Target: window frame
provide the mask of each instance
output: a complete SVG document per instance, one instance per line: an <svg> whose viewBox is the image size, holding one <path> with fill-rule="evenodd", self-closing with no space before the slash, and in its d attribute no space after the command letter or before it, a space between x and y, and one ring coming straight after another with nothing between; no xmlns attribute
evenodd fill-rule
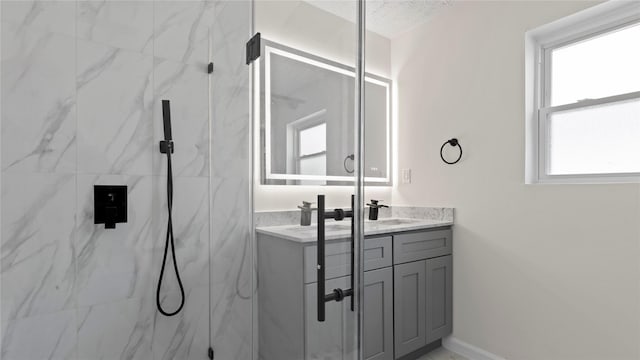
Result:
<svg viewBox="0 0 640 360"><path fill-rule="evenodd" d="M605 104L613 104L640 98L640 91L580 101L574 103L551 106L551 54L553 50L596 37L613 31L640 23L640 3L636 2L610 1L527 32L525 36L525 77L526 87L525 91L526 131L526 147L525 184L546 183L601 183L640 182L640 173L610 173L553 175L549 174L549 118L553 113Z"/></svg>
<svg viewBox="0 0 640 360"><path fill-rule="evenodd" d="M313 158L324 157L325 159L325 168L326 166L326 156L327 158L326 140L325 142L325 149L321 151L313 153L307 154L301 154L301 150L300 133L305 130L325 125L325 139L326 139L326 129L327 123L323 118L320 122L310 122L298 127L295 127L295 131L294 140L296 148L295 163L295 169L298 174L300 171L301 163L300 165L301 160ZM326 176L326 173L323 175Z"/></svg>

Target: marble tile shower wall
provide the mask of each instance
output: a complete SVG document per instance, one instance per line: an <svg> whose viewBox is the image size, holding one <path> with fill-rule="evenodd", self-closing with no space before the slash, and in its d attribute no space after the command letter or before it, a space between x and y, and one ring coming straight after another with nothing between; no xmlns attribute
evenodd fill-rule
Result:
<svg viewBox="0 0 640 360"><path fill-rule="evenodd" d="M249 219L249 123L248 68L242 64L243 45L249 34L249 2L176 1L2 1L2 216L1 273L2 359L204 359L211 335L218 358L239 359L251 357L251 255L246 255L250 224L238 219ZM178 316L166 319L155 310L155 287L161 262L166 226L166 165L156 146L162 135L161 99L171 99L175 145L174 168L175 183L174 226L179 263L187 294L185 310ZM129 221L110 231L93 224L93 184L128 184ZM167 271L162 296L166 308L174 309L180 298L172 271ZM212 137L209 122L209 81L219 84L213 91ZM220 61L213 78L205 72L211 54ZM217 201L209 203L209 190Z"/></svg>

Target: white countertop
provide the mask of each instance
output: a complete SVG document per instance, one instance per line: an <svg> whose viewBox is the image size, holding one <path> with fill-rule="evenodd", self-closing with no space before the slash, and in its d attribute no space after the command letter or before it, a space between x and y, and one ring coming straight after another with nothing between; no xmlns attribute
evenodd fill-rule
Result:
<svg viewBox="0 0 640 360"><path fill-rule="evenodd" d="M453 221L428 219L398 218L385 218L375 221L365 221L365 236L433 228L453 225ZM301 243L312 243L317 241L317 225L313 224L309 226L291 225L285 225L258 227L256 229L257 233L265 234ZM349 219L342 221L327 220L325 227L325 240L332 240L348 238L350 235L350 229L351 223Z"/></svg>

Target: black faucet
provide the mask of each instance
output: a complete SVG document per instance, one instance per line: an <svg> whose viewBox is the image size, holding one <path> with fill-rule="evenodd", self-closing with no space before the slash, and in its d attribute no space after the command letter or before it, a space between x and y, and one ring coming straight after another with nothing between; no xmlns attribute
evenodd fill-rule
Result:
<svg viewBox="0 0 640 360"><path fill-rule="evenodd" d="M369 220L377 220L378 216L379 208L388 208L388 206L386 205L380 204L378 203L382 200L374 200L372 199L370 204L366 205L370 207L369 214Z"/></svg>
<svg viewBox="0 0 640 360"><path fill-rule="evenodd" d="M313 204L313 202L309 202L303 201L303 205L301 207L299 204L298 208L301 209L301 216L300 225L303 226L310 226L311 224L311 219L312 211L317 209L311 207L311 204Z"/></svg>

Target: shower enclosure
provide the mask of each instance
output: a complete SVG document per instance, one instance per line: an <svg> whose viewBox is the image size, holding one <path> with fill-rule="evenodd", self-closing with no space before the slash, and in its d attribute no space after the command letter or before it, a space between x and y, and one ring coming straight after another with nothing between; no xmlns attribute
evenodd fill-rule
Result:
<svg viewBox="0 0 640 360"><path fill-rule="evenodd" d="M385 115L389 110L390 80L371 74L365 74L365 52L364 1L336 3L345 10L341 17L327 11L317 1L255 1L254 6L254 36L249 44L251 55L254 132L254 202L257 226L278 225L274 209L292 209L305 202L302 212L317 208L311 217L292 213L288 216L302 216L311 237L309 246L257 233L254 254L257 259L258 290L255 298L255 329L254 346L257 359L363 359L362 348L363 240L364 184L390 184L389 159L386 155L387 145ZM379 131L379 147L368 148L365 160L365 93L379 94L381 108L372 113L381 117ZM325 241L325 229L351 229L351 237L339 243ZM380 160L379 171L373 171L371 159ZM333 252L337 246L345 250L339 257Z"/></svg>
<svg viewBox="0 0 640 360"><path fill-rule="evenodd" d="M249 68L244 62L245 45L251 30L251 1L1 1L2 158L1 301L2 359L204 359L212 347L216 359L250 359L252 335L251 214L251 152ZM163 317L155 308L156 286L162 264L167 222L165 155L158 152L158 141L163 139L162 100L169 100L175 151L172 155L174 181L173 222L177 261L185 291L185 307L174 317ZM123 185L127 187L128 219L111 230L94 224L93 185ZM182 298L169 255L159 299L164 309L175 311ZM214 73L208 73L210 62L215 62Z"/></svg>
<svg viewBox="0 0 640 360"><path fill-rule="evenodd" d="M7 359L270 359L260 347L261 318L258 295L261 284L253 219L255 195L268 204L271 194L294 183L309 186L302 199L314 201L328 183L340 185L339 195L328 195L326 205L350 211L354 229L352 266L345 300L325 302L325 322L310 311L320 334L337 334L341 339L339 348L318 342L311 358L359 359L361 319L360 300L362 287L361 250L365 176L364 167L364 15L364 1L353 2L350 17L338 19L315 7L312 1L58 1L37 0L1 2L1 199L1 356ZM337 165L339 174L327 181L313 176L262 185L261 115L272 102L302 121L292 128L312 153L303 153L292 165L318 175ZM166 317L156 310L156 285L162 263L167 221L167 166L157 144L163 137L162 100L170 100L173 138L173 227L177 264L185 289L184 308L176 316ZM283 94L274 82L275 96L265 103L264 80L266 59L292 61L292 57L278 59L277 44L328 59L349 69L336 88L322 88L331 83L326 71L301 68L307 75ZM94 185L126 185L129 219L112 230L94 224ZM174 271L166 271L158 300L166 310L178 309L182 299ZM300 102L296 99L315 82L314 91L338 93L340 101L334 104ZM259 55L247 60L248 40L260 32ZM336 148L327 138L340 138ZM171 256L167 258L167 270L173 267ZM326 292L331 295L333 287L327 282Z"/></svg>

